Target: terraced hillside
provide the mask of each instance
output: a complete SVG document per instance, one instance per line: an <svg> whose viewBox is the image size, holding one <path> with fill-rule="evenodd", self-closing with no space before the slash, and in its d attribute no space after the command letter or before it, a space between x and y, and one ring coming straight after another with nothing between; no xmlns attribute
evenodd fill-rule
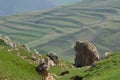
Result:
<svg viewBox="0 0 120 80"><path fill-rule="evenodd" d="M11 15L21 13L23 13L28 12L26 13L33 11L31 12L42 10L46 10L57 7L58 6L65 5L66 4L70 4L78 1L80 0L18 0L20 1L12 0L0 0L0 16Z"/></svg>
<svg viewBox="0 0 120 80"><path fill-rule="evenodd" d="M66 60L71 60L70 56L73 56L74 52L73 48L76 40L89 40L95 43L95 44L99 50L100 54L101 53L108 51L118 51L120 47L120 37L119 39L120 31L120 4L119 6L120 2L119 0L85 0L78 3L72 5L66 6L65 6L51 10L42 12L36 12L28 14L15 15L11 16L4 17L0 17L0 32L1 34L10 36L14 41L27 44L30 48L34 49L35 48L41 52L42 53L46 53L51 51L55 51L57 53Z"/></svg>

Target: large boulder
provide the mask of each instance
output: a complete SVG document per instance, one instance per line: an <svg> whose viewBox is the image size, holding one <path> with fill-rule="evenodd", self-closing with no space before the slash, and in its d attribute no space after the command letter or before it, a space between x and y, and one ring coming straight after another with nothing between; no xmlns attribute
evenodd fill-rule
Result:
<svg viewBox="0 0 120 80"><path fill-rule="evenodd" d="M47 56L52 60L53 60L54 63L57 64L59 63L59 57L55 54L57 53L51 52L53 53L48 53Z"/></svg>
<svg viewBox="0 0 120 80"><path fill-rule="evenodd" d="M75 66L80 67L87 66L91 65L95 63L95 61L99 60L99 54L96 47L94 46L95 45L88 41L77 41L75 47L74 48L76 52L75 57Z"/></svg>

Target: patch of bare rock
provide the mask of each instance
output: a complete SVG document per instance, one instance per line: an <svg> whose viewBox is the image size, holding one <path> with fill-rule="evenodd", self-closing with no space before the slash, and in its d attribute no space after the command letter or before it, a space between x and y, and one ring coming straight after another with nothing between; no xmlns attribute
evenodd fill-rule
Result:
<svg viewBox="0 0 120 80"><path fill-rule="evenodd" d="M57 55L54 53L51 53L47 54L48 55L44 58L40 59L39 65L36 67L36 71L42 76L43 80L55 80L52 75L53 74L49 73L50 69L50 66L54 66L58 64L59 63L59 59Z"/></svg>
<svg viewBox="0 0 120 80"><path fill-rule="evenodd" d="M0 40L4 42L4 44L13 48L16 48L18 46L16 44L12 42L10 38L7 36L0 35Z"/></svg>

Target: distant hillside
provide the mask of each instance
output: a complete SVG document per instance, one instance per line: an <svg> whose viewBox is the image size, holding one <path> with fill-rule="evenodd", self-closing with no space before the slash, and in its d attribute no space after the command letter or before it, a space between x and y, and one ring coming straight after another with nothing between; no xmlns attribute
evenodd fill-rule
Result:
<svg viewBox="0 0 120 80"><path fill-rule="evenodd" d="M10 15L18 13L33 12L33 11L44 10L54 8L61 5L72 3L80 0L0 0L0 16L3 15Z"/></svg>
<svg viewBox="0 0 120 80"><path fill-rule="evenodd" d="M14 41L27 44L31 49L36 49L40 51L40 53L45 53L49 52L54 51L59 54L60 57L70 61L71 60L73 59L74 52L73 48L75 44L75 41L80 40L89 40L93 42L94 42L98 49L101 54L107 51L107 52L112 51L119 51L120 47L120 36L119 38L120 32L120 5L120 1L118 0L83 0L82 2L67 6L65 6L51 10L42 12L36 12L28 14L10 16L6 17L0 17L0 32L1 34L10 36Z"/></svg>

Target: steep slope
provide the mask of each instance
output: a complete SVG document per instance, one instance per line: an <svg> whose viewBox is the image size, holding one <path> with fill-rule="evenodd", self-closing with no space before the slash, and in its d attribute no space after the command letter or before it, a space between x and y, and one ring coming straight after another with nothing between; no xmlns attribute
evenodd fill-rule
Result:
<svg viewBox="0 0 120 80"><path fill-rule="evenodd" d="M120 52L117 52L110 55L105 59L101 60L97 62L95 67L85 66L87 67L77 68L71 63L63 61L59 61L61 62L56 66L50 68L50 71L56 80L73 80L72 78L76 77L74 76L82 77L83 79L84 80L115 80L119 80L120 68ZM19 50L16 50L7 46L0 40L0 80L42 80L40 75L35 71L35 67L38 65L35 65L34 61L31 60L30 57L32 53L28 52L24 49L22 47L18 47ZM68 71L69 73L65 75L61 76L60 75L60 74L65 71ZM22 56L26 56L26 58L22 58L21 56L18 56L18 51Z"/></svg>
<svg viewBox="0 0 120 80"><path fill-rule="evenodd" d="M87 75L90 75L88 76L87 76L85 80L89 80L87 79L92 80L97 80L95 79L100 80L119 80L120 78L119 77L120 71L120 67L119 69L120 65L119 63L120 61L120 52L118 52L111 55L111 56L105 59L100 61L101 62L96 63L99 65L94 69L91 69L89 70Z"/></svg>
<svg viewBox="0 0 120 80"><path fill-rule="evenodd" d="M51 10L42 12L36 12L28 14L10 16L6 17L1 17L0 20L0 33L6 35L10 36L13 40L18 42L27 44L30 48L34 49L35 48L41 52L42 53L46 53L51 51L55 51L57 53L66 60L73 60L70 58L74 55L74 51L73 48L76 40L89 40L95 43L95 44L99 50L100 53L102 53L110 51L119 51L120 46L119 42L120 40L119 36L120 34L119 30L120 30L119 24L120 26L120 4L119 6L120 1L118 0L83 0L83 1L72 5L66 6L65 6Z"/></svg>
<svg viewBox="0 0 120 80"><path fill-rule="evenodd" d="M0 80L33 80L38 79L36 80L41 80L41 77L35 70L36 65L34 63L30 58L30 57L32 53L28 52L23 48L22 47L18 49L20 50L14 50L14 49L7 46L0 40ZM26 59L23 59L22 56L27 56L26 57ZM21 58L19 55L18 57L18 52L21 56Z"/></svg>
<svg viewBox="0 0 120 80"><path fill-rule="evenodd" d="M109 56L108 58L101 60L98 62L97 63L96 67L93 68L89 66L81 68L71 68L70 65L71 65L70 63L66 63L66 65L67 67L63 69L63 67L61 68L60 66L53 68L51 69L53 69L52 72L54 72L54 73L59 75L60 73L65 71L69 71L69 74L63 75L65 76L61 76L56 80L74 80L70 78L77 76L82 77L83 77L83 80L119 80L120 78L119 79L120 69L120 63L119 65L120 61L120 52L116 52L118 53L115 53ZM80 80L79 78L78 80Z"/></svg>

